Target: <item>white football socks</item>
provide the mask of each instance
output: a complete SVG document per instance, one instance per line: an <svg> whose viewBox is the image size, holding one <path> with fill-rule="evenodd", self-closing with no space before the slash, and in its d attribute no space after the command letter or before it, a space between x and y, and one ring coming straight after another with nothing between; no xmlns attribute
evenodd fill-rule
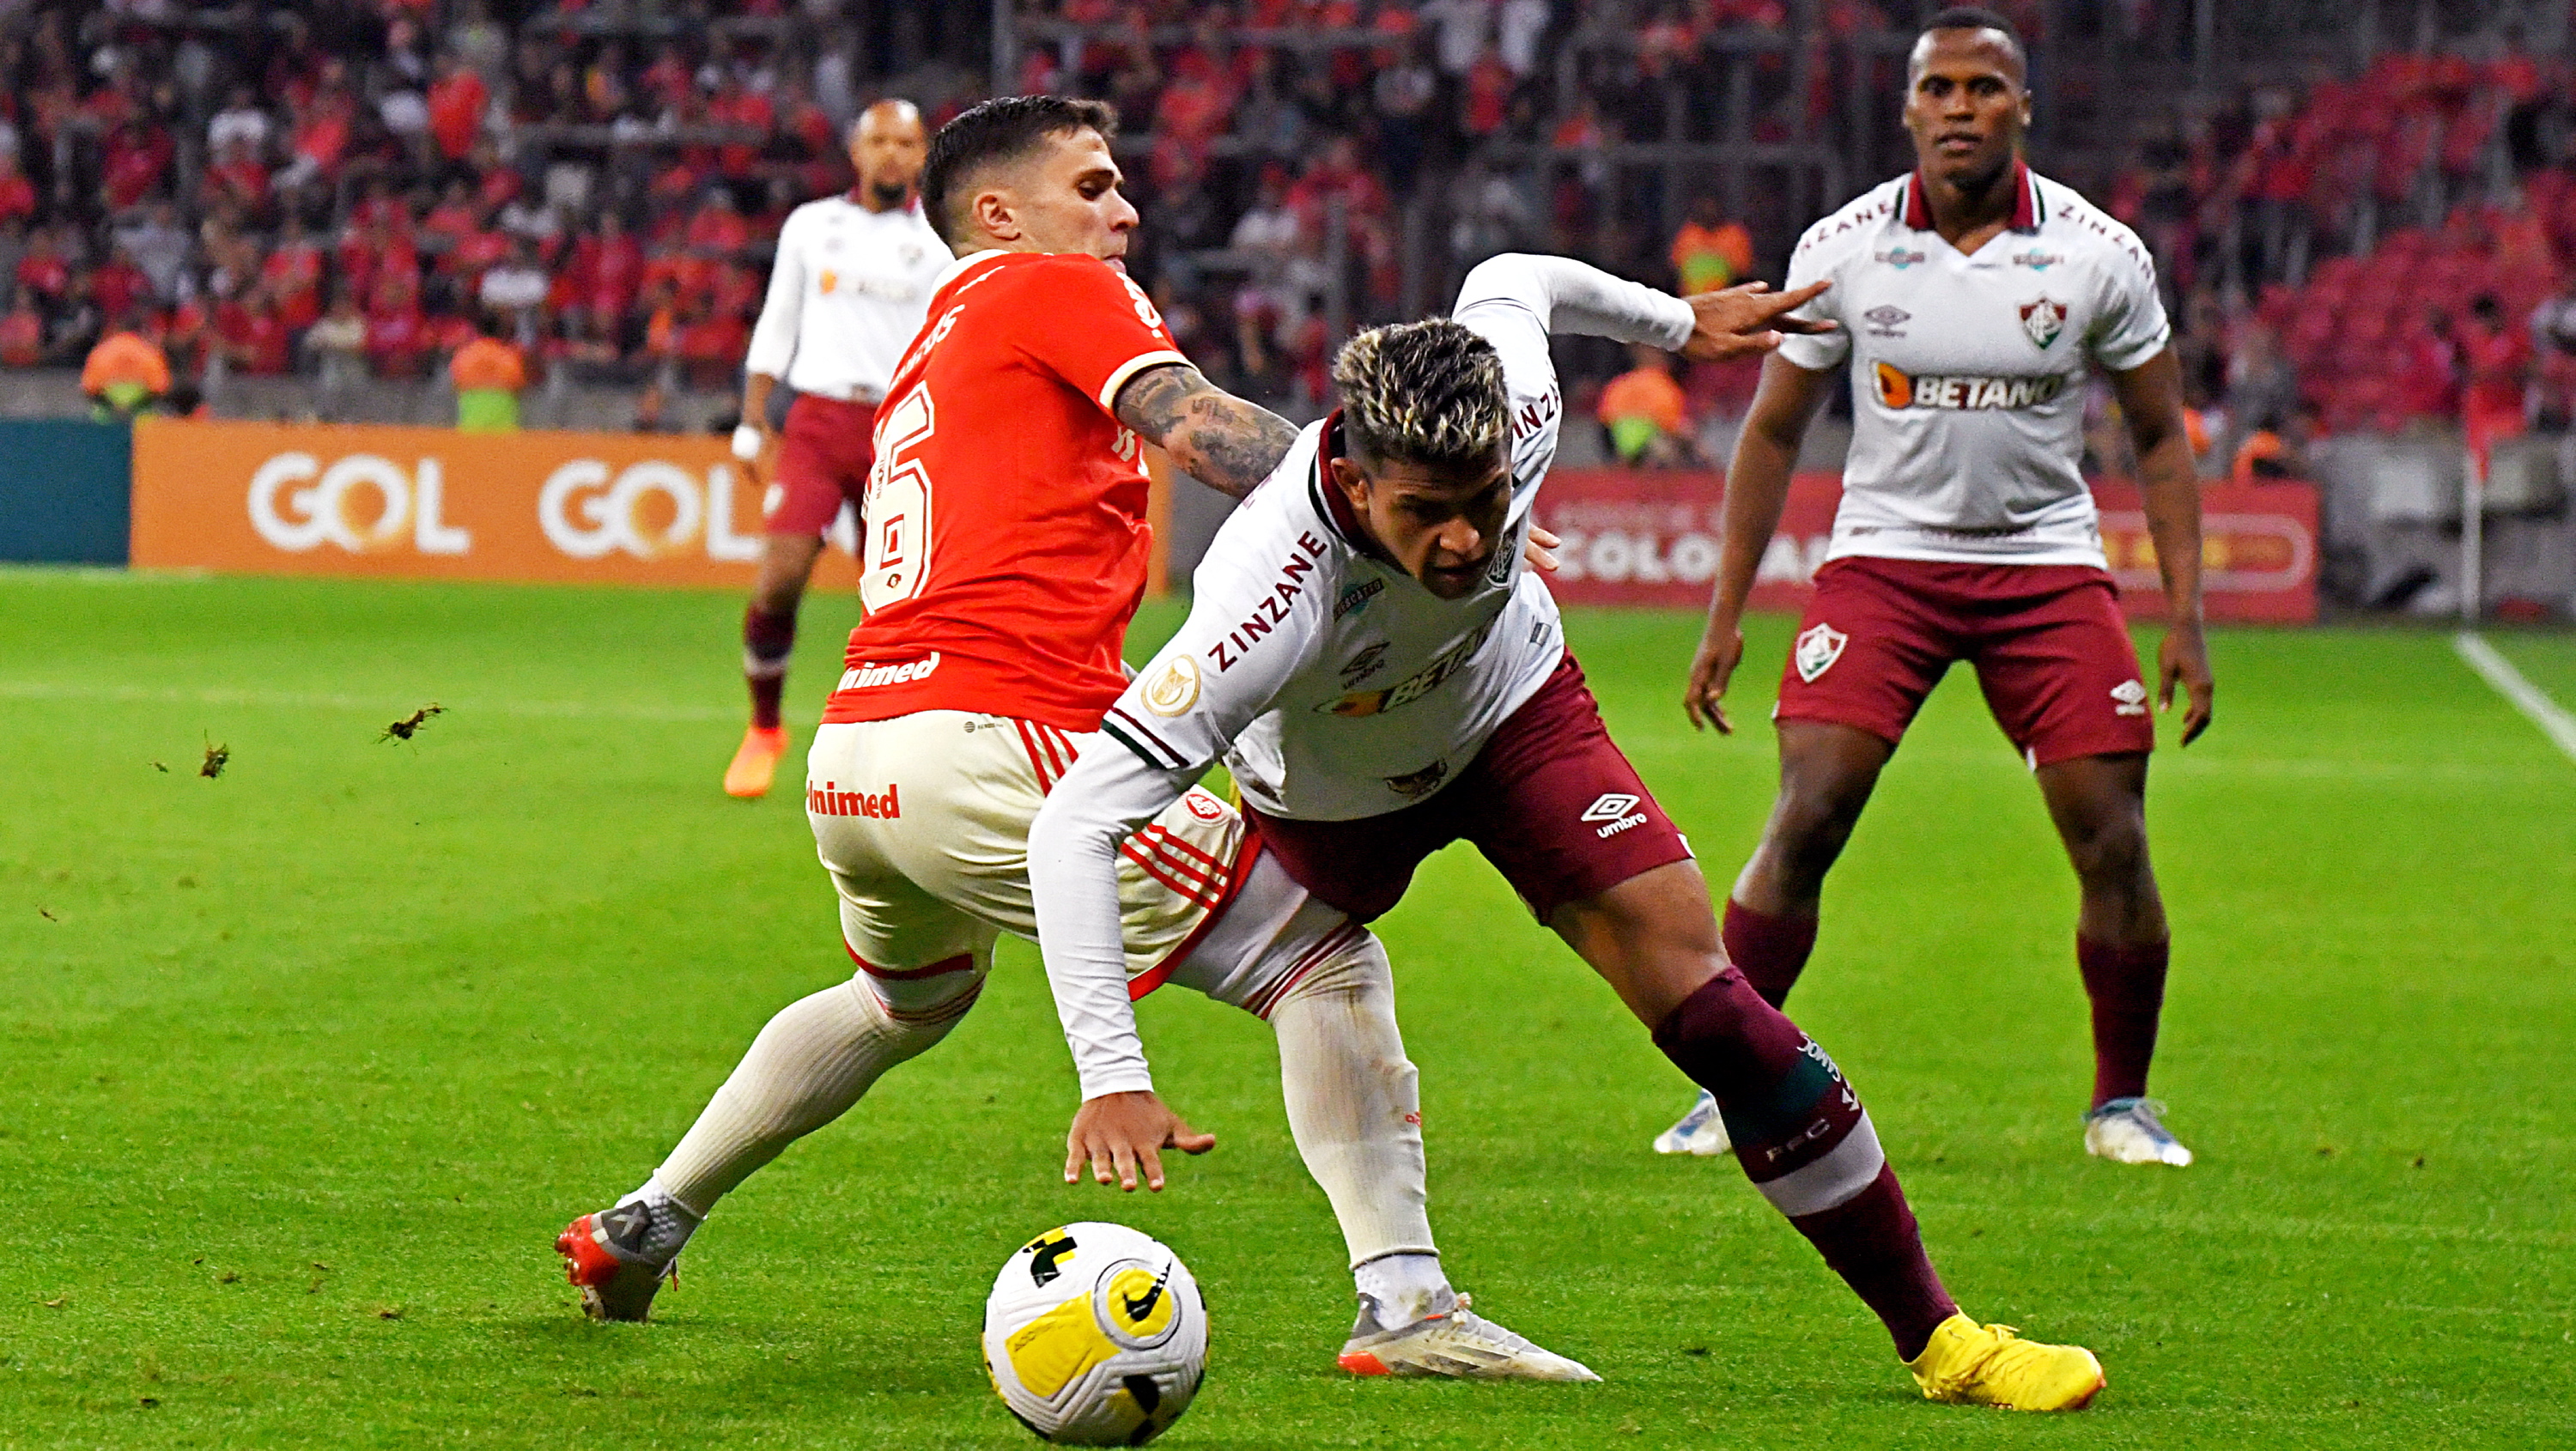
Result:
<svg viewBox="0 0 2576 1451"><path fill-rule="evenodd" d="M798 1138L832 1121L853 1106L885 1071L933 1047L960 1020L980 989L980 974L966 990L921 1016L892 1017L871 989L855 980L844 981L791 1004L773 1017L647 1186L658 1182L677 1205L701 1220L720 1198Z"/></svg>
<svg viewBox="0 0 2576 1451"><path fill-rule="evenodd" d="M1267 1014L1278 1039L1285 1103L1293 1136L1307 1167L1335 1209L1354 1267L1386 1262L1387 1257L1420 1258L1437 1269L1437 1251L1426 1214L1426 1172L1416 1070L1406 1057L1394 1011L1391 972L1383 947L1364 929L1336 923L1340 945L1304 971Z"/></svg>
<svg viewBox="0 0 2576 1451"><path fill-rule="evenodd" d="M1436 1254L1396 1253L1359 1264L1353 1271L1358 1293L1376 1303L1380 1329L1397 1330L1419 1321L1442 1309L1444 1297L1454 1304L1455 1297Z"/></svg>
<svg viewBox="0 0 2576 1451"><path fill-rule="evenodd" d="M641 1251L649 1259L666 1264L677 1255L705 1217L678 1201L656 1175L616 1202L617 1209L640 1203L646 1211L648 1227Z"/></svg>

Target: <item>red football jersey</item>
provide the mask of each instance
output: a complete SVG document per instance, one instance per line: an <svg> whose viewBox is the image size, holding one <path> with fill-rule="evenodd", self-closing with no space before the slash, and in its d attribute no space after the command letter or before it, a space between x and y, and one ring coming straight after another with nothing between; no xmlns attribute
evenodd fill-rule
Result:
<svg viewBox="0 0 2576 1451"><path fill-rule="evenodd" d="M868 617L851 635L844 675L822 718L827 724L881 719L948 708L1027 719L1070 731L1091 732L1126 687L1120 659L1124 632L1144 591L1151 535L1141 443L1110 411L1118 389L1141 369L1185 361L1150 300L1125 274L1086 254L988 253L961 262L932 295L926 324L895 371L875 425L875 457L865 498L860 596Z"/></svg>

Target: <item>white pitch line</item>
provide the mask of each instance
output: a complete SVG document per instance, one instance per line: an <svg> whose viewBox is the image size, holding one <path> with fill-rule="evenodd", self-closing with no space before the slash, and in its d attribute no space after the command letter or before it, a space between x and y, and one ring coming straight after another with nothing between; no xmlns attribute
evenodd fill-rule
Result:
<svg viewBox="0 0 2576 1451"><path fill-rule="evenodd" d="M390 696L366 697L337 694L77 685L34 681L0 681L0 699L150 702L262 708L380 710L392 708ZM584 702L506 701L461 703L469 710L503 716L550 718L595 718L669 722L727 720L742 712L715 707L624 705Z"/></svg>
<svg viewBox="0 0 2576 1451"><path fill-rule="evenodd" d="M2576 761L2576 720L2546 693L2523 676L2516 667L2474 631L2463 631L2454 636L2454 648L2466 663L2555 743L2561 751Z"/></svg>

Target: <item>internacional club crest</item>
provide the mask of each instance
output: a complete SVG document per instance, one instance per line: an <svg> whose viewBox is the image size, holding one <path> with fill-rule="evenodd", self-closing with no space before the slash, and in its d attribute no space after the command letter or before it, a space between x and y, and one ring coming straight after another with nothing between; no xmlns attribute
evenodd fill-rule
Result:
<svg viewBox="0 0 2576 1451"><path fill-rule="evenodd" d="M1848 636L1825 623L1819 623L1796 637L1792 662L1804 682L1812 683L1836 662L1848 642Z"/></svg>
<svg viewBox="0 0 2576 1451"><path fill-rule="evenodd" d="M2068 314L2068 305L2055 301L2044 294L2032 300L2018 305L2019 318L2026 334L2036 347L2045 350L2060 336Z"/></svg>

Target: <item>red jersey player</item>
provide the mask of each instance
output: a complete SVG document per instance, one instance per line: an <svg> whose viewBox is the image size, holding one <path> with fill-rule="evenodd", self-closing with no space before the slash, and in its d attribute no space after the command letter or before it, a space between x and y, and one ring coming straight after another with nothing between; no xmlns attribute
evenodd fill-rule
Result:
<svg viewBox="0 0 2576 1451"><path fill-rule="evenodd" d="M2186 689L2185 745L2209 724L2213 689L2201 621L2199 504L2176 364L2149 257L2132 232L2019 160L2028 107L2023 51L2008 22L1990 12L1957 8L1935 16L1912 51L1905 116L1918 166L1814 225L1793 254L1789 282L1834 281L1817 309L1843 324L1839 333L1792 338L1769 360L1729 470L1718 585L1684 698L1691 720L1731 728L1719 704L1743 650L1737 623L1779 516L1805 424L1848 359L1857 421L1831 548L1786 669L1776 710L1782 788L1759 847L1736 881L1723 920L1728 954L1770 1003L1782 1003L1813 945L1822 884L1914 713L1953 660L1971 661L1998 722L2031 766L2082 885L2077 957L2092 1005L2096 1074L2084 1140L2090 1152L2125 1163L2190 1163L2144 1094L2166 977L2169 931L2148 855L2143 794L2153 737L2147 689L2105 568L2091 497L2079 473L2082 383L2088 366L2106 371L2136 445L2144 503L2173 619L2159 654L2159 704ZM1706 1127L1698 1109L1674 1135Z"/></svg>
<svg viewBox="0 0 2576 1451"><path fill-rule="evenodd" d="M1158 442L1195 476L1241 495L1267 474L1296 438L1285 421L1213 388L1188 363L1120 261L1135 220L1107 145L1115 114L1098 103L1039 96L992 101L952 120L932 141L922 178L923 209L958 256L932 285L927 324L890 372L863 512L862 599L868 609L809 755L805 803L855 973L774 1016L689 1132L643 1187L568 1227L556 1242L592 1315L641 1320L682 1245L719 1198L792 1142L849 1110L881 1074L935 1045L974 1005L1000 934L1036 935L1026 864L1028 825L1126 687L1119 646L1145 585L1148 538L1142 440ZM1394 1332L1376 1351L1387 1369L1493 1378L1593 1380L1590 1371L1468 1311L1442 1274L1427 1220L1418 1092L1393 1016L1390 967L1374 935L1305 891L1248 836L1236 811L1202 789L1188 791L1124 845L1117 868L1128 993L1174 981L1263 1016L1278 1036L1290 1128L1343 1228L1366 1323ZM1100 1181L1161 1188L1160 1148L1205 1152L1215 1141L1167 1114L1098 1159ZM1128 1110L1153 1097L1141 1075L1112 1074L1084 1084L1086 1100Z"/></svg>

